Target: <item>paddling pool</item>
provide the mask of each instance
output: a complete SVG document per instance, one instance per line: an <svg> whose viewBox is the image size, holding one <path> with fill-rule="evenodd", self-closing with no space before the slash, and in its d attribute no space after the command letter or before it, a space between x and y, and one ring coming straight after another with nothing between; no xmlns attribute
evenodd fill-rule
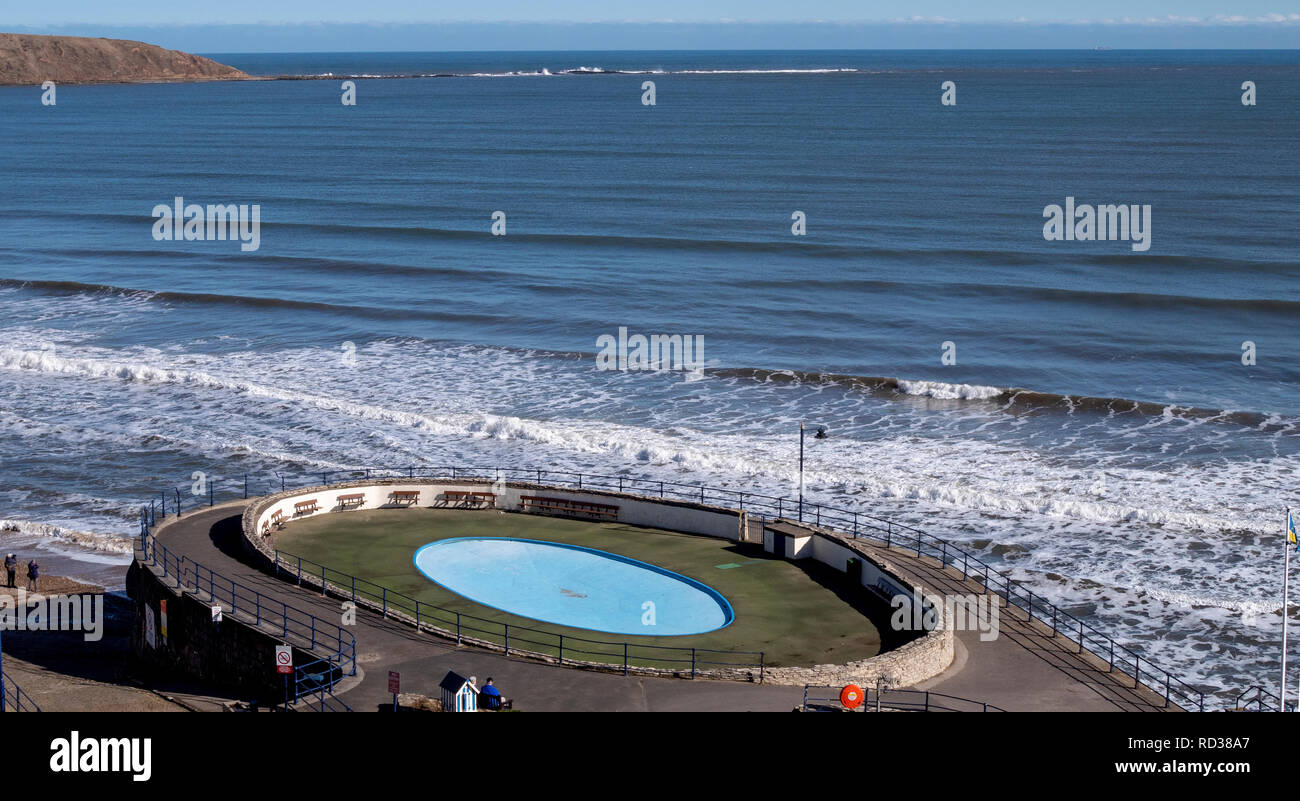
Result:
<svg viewBox="0 0 1300 801"><path fill-rule="evenodd" d="M544 622L608 633L666 636L706 633L729 625L735 617L729 603L720 593L697 581L653 565L611 553L567 544L515 538L469 538L450 538L421 546L414 555L414 565L423 575L439 585L470 600L509 613Z"/></svg>

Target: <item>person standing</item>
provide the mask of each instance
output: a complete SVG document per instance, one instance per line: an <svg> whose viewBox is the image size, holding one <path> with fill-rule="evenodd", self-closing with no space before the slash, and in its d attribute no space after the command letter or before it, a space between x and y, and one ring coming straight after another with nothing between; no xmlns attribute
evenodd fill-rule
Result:
<svg viewBox="0 0 1300 801"><path fill-rule="evenodd" d="M32 591L37 591L38 587L39 569L38 563L33 558L28 565L28 589Z"/></svg>
<svg viewBox="0 0 1300 801"><path fill-rule="evenodd" d="M18 561L14 553L8 553L4 561L4 565L7 572L8 588L16 588L16 569Z"/></svg>

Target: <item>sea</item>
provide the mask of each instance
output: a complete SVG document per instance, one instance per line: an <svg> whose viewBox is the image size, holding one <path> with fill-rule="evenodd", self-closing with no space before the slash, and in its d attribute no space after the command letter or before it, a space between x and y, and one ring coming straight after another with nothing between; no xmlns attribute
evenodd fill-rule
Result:
<svg viewBox="0 0 1300 801"><path fill-rule="evenodd" d="M787 498L799 492L799 424L827 429L805 443L807 499L905 523L959 544L1226 706L1251 685L1279 690L1285 507L1296 504L1300 430L1300 51L784 51L205 54L268 80L190 84L59 86L52 106L39 87L0 87L0 550L42 560L43 569L120 587L143 502L213 481L220 493L262 492L324 472L427 465L535 468L702 484ZM1150 206L1149 250L1123 240L1046 240L1044 209L1067 204ZM156 239L155 207L184 203L258 206L259 241ZM597 355L622 336L681 336L695 342L700 369L610 369Z"/></svg>

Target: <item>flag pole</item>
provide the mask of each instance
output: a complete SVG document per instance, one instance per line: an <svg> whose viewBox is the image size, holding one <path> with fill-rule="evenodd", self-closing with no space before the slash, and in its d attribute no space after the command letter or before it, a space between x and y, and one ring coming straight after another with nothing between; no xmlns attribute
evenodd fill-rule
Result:
<svg viewBox="0 0 1300 801"><path fill-rule="evenodd" d="M1286 686L1287 644L1289 609L1288 597L1289 593L1289 564L1292 547L1290 540L1290 529L1291 525L1290 510L1289 505L1286 509L1286 521L1284 525L1284 535L1283 539L1286 550L1284 573L1283 633L1282 644L1282 679L1279 712L1285 712Z"/></svg>

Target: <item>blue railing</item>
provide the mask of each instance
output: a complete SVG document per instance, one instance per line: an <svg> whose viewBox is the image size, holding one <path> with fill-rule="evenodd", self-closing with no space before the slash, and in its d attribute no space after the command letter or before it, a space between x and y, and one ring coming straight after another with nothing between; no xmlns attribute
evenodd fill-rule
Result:
<svg viewBox="0 0 1300 801"><path fill-rule="evenodd" d="M1278 695L1268 691L1261 686L1256 685L1244 690L1236 696L1232 709L1236 711L1280 711L1281 701ZM1286 711L1293 712L1298 708L1295 700L1286 702Z"/></svg>
<svg viewBox="0 0 1300 801"><path fill-rule="evenodd" d="M161 568L163 578L175 581L179 589L191 591L200 598L223 606L223 613L242 617L261 630L278 630L282 639L297 641L311 651L331 653L330 659L336 666L339 674L356 675L356 637L339 626L319 619L309 613L224 577L185 556L172 552L156 540L146 527L141 536L142 562Z"/></svg>
<svg viewBox="0 0 1300 801"><path fill-rule="evenodd" d="M313 707L320 711L341 711L352 712L351 708L334 696L333 689L344 674L333 656L295 667L292 701L307 699L308 709Z"/></svg>
<svg viewBox="0 0 1300 801"><path fill-rule="evenodd" d="M41 712L39 706L6 674L0 673L0 712Z"/></svg>
<svg viewBox="0 0 1300 801"><path fill-rule="evenodd" d="M632 668L669 669L696 677L697 672L713 669L730 669L758 671L752 678L761 684L765 675L765 652L733 651L588 639L532 627L508 624L441 607L284 551L276 550L275 574L297 583L319 588L356 604L368 604L387 616L391 613L404 615L419 627L434 630L460 644L467 640L503 647L506 654L539 656L558 660L559 664L589 662L620 668L626 676Z"/></svg>
<svg viewBox="0 0 1300 801"><path fill-rule="evenodd" d="M1036 619L1054 635L1066 637L1104 662L1109 672L1117 670L1134 678L1134 689L1144 686L1164 698L1164 704L1205 711L1205 694L1079 618L1057 607L1025 584L1013 580L962 548L911 526L861 512L812 503L787 496L773 496L688 483L539 469L424 465L408 467L303 473L291 486L288 476L279 473L273 481L244 475L240 481L222 480L223 494L242 493L243 498L285 491L289 488L384 479L442 479L526 481L584 489L614 491L665 499L723 506L806 523L899 550L934 559L946 569L959 570L963 578L981 582L985 590L1024 612L1030 622ZM209 479L206 494L192 495L189 508L178 486L169 489L141 509L142 532L158 516L216 503L218 481Z"/></svg>

